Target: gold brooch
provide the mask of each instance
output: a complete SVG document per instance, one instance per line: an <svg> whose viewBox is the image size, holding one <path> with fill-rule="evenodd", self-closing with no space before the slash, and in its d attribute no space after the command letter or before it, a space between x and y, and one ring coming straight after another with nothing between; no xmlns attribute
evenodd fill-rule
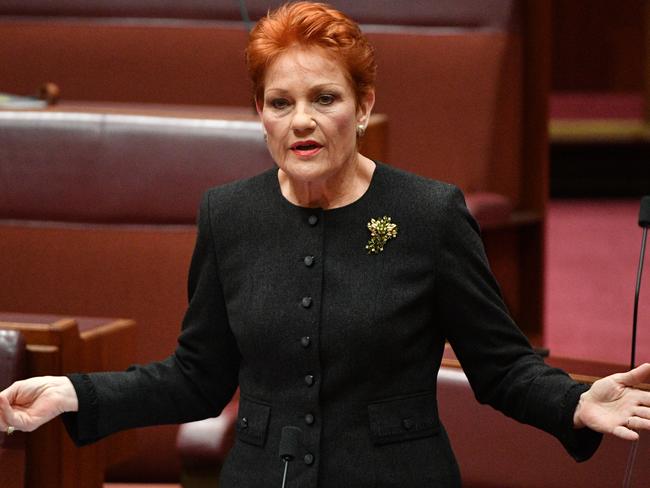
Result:
<svg viewBox="0 0 650 488"><path fill-rule="evenodd" d="M386 216L379 219L371 219L367 226L371 234L368 244L365 247L369 254L377 254L382 251L383 251L385 243L390 239L397 237L397 225L391 222L391 218Z"/></svg>

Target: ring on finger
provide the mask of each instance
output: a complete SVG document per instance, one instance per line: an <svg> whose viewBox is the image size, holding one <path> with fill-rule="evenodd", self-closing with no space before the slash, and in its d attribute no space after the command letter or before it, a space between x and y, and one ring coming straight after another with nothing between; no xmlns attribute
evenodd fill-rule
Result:
<svg viewBox="0 0 650 488"><path fill-rule="evenodd" d="M6 434L8 435L12 435L14 433L15 429L15 427L10 425L7 427Z"/></svg>

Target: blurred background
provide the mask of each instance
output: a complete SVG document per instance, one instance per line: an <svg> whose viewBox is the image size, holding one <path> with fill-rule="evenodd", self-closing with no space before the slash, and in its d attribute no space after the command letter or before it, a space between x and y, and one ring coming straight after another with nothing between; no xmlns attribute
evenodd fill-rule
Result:
<svg viewBox="0 0 650 488"><path fill-rule="evenodd" d="M186 273L195 237L194 222L201 193L211 186L250 176L272 167L253 107L243 58L249 28L279 1L260 0L0 0L0 268L4 280L0 297L0 327L22 331L26 342L26 374L63 374L72 371L125 368L128 364L164 358L173 348L186 303ZM379 66L375 112L361 150L374 159L460 186L481 228L490 263L516 322L535 346L555 357L582 361L580 366L606 363L625 368L629 360L634 286L641 239L638 216L640 196L650 194L650 10L647 0L342 0L329 2L358 21L375 47ZM166 426L125 433L82 449L74 449L58 422L25 439L21 459L36 466L17 475L27 487L123 487L141 483L215 487L215 470L232 442L236 398L229 417L216 431ZM650 359L650 283L646 272L641 291L637 362Z"/></svg>

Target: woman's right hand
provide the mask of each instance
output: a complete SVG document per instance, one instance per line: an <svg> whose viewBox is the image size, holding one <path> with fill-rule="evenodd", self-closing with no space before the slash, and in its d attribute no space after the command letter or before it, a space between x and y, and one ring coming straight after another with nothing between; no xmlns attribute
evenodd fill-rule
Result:
<svg viewBox="0 0 650 488"><path fill-rule="evenodd" d="M64 412L78 411L78 401L76 392L70 380L63 376L42 376L16 382L0 393L0 430L6 432L9 425L16 430L30 432Z"/></svg>

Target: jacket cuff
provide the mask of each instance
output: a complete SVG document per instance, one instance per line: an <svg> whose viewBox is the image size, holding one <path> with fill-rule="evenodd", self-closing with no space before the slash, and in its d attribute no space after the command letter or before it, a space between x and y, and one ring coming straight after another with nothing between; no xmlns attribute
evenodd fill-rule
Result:
<svg viewBox="0 0 650 488"><path fill-rule="evenodd" d="M94 386L90 378L87 374L71 374L67 376L72 383L78 398L78 412L67 412L62 415L62 420L69 435L73 441L78 446L82 446L96 441L103 437L98 434L97 429L99 413L97 394Z"/></svg>
<svg viewBox="0 0 650 488"><path fill-rule="evenodd" d="M591 458L598 448L601 442L603 435L588 428L575 429L573 425L573 419L581 394L590 389L589 386L580 383L575 385L567 391L564 399L563 406L562 431L565 433L559 438L564 447L571 456L578 462L582 462Z"/></svg>

